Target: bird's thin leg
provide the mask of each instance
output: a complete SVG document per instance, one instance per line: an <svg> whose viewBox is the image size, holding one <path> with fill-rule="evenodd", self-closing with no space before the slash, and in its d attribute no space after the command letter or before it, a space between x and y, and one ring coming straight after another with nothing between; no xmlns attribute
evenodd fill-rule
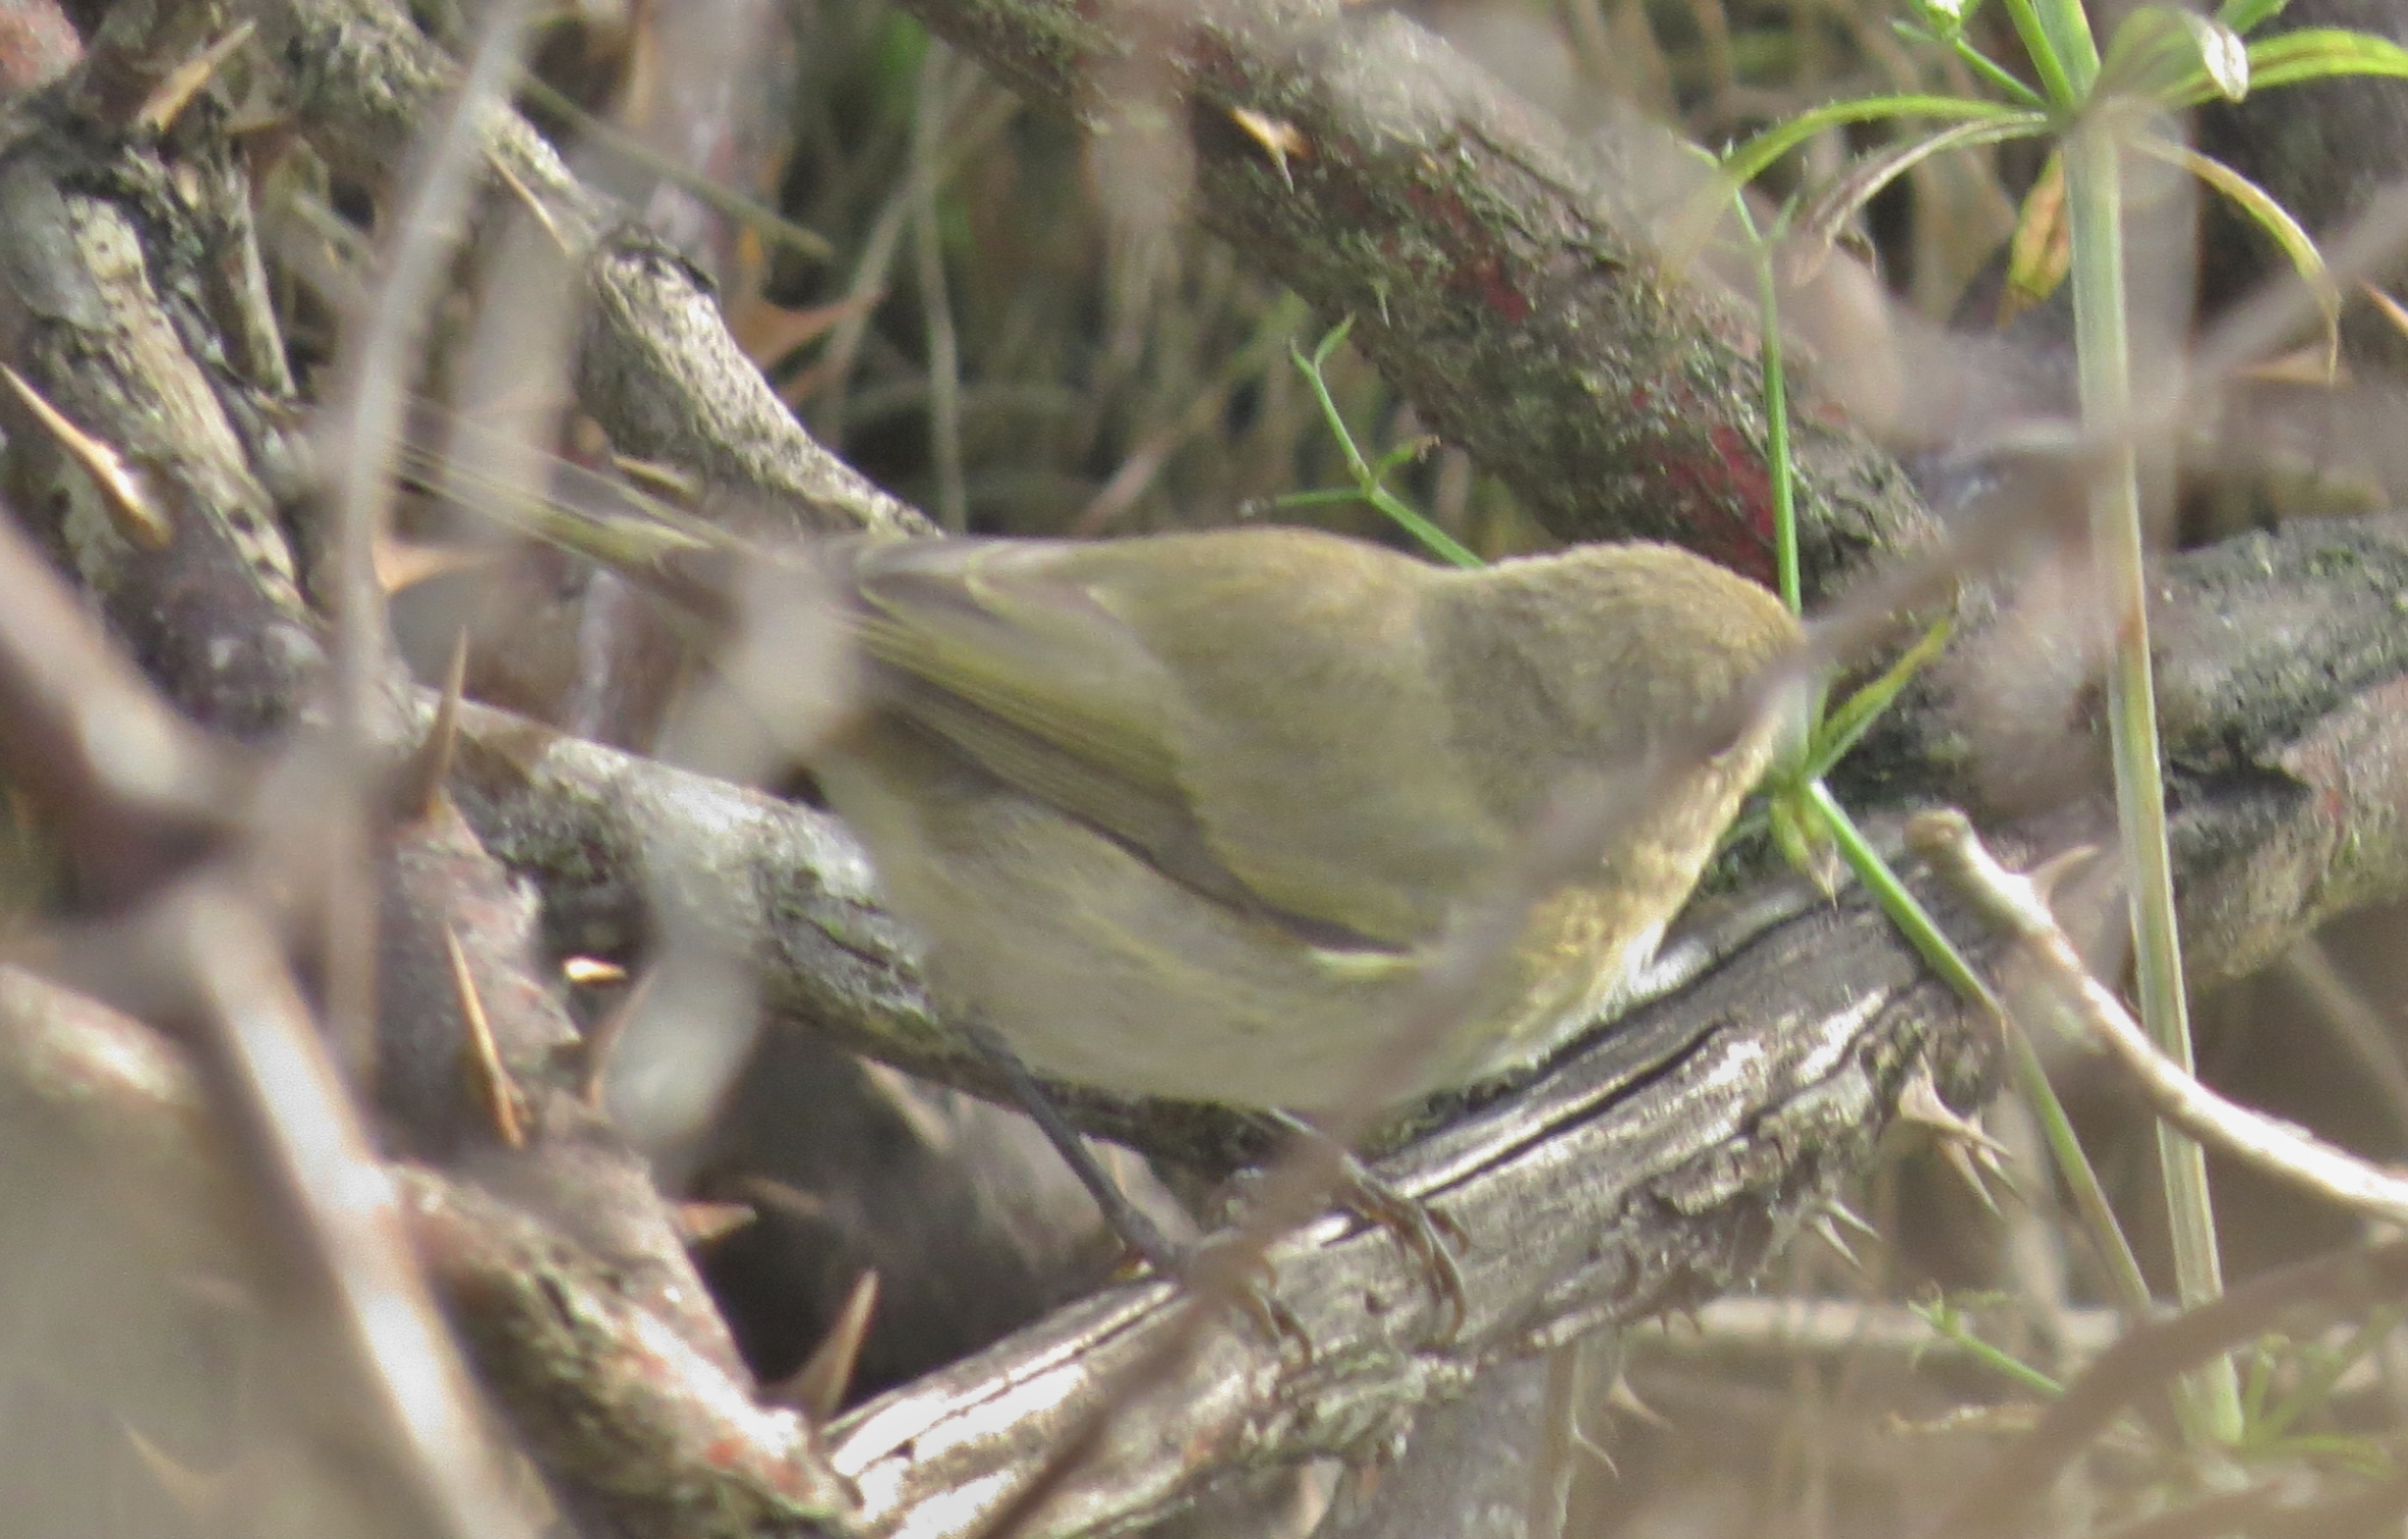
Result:
<svg viewBox="0 0 2408 1539"><path fill-rule="evenodd" d="M1013 1103L1036 1123L1095 1201L1107 1226L1128 1249L1164 1276L1180 1276L1185 1258L1184 1248L1174 1243L1153 1220L1135 1205L1096 1158L1082 1137L1007 1043L990 1027L974 1023L961 1028L963 1034L1003 1079Z"/></svg>
<svg viewBox="0 0 2408 1539"><path fill-rule="evenodd" d="M1140 1210L1097 1160L1085 1141L1009 1045L991 1028L974 1022L962 1028L964 1036L1001 1075L1013 1102L1044 1133L1096 1203L1107 1226L1125 1246L1161 1275L1210 1294L1213 1269L1202 1256L1202 1248L1173 1242L1150 1217ZM1267 1293L1270 1267L1264 1262L1259 1280L1243 1282L1234 1288L1234 1302L1276 1339L1296 1342L1309 1362L1312 1345L1293 1314Z"/></svg>

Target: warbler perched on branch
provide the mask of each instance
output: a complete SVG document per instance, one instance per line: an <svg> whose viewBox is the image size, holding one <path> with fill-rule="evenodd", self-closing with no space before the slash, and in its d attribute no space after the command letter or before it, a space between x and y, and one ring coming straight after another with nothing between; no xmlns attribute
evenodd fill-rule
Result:
<svg viewBox="0 0 2408 1539"><path fill-rule="evenodd" d="M1463 572L1333 535L1266 526L1083 543L975 540L843 541L771 553L673 511L610 516L504 496L482 511L607 565L723 632L799 592L832 596L858 667L858 708L806 755L832 807L865 842L892 907L925 935L939 1001L993 1030L1039 1074L1106 1090L1310 1113L1347 1104L1460 921L1491 897L1553 795L1572 778L1653 765L1596 861L1527 906L1518 935L1487 963L1459 1027L1398 1079L1409 1097L1471 1083L1538 1061L1597 1020L1647 958L1776 747L1780 712L1733 705L1802 632L1765 589L1673 546L1602 543Z"/></svg>

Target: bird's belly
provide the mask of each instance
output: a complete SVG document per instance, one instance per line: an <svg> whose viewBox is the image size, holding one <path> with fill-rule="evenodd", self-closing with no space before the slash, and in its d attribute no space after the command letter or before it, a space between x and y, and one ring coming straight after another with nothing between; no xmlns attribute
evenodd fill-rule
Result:
<svg viewBox="0 0 2408 1539"><path fill-rule="evenodd" d="M1378 1072L1393 1105L1535 1063L1597 1017L1619 984L1653 952L1661 923L1639 932L1610 905L1571 891L1541 903L1522 946L1499 963L1462 1021L1423 1051L1400 1040L1422 998L1424 954L1319 949L1275 923L1238 912L1174 881L1115 841L1043 804L1001 788L953 795L895 795L889 766L872 774L823 773L833 804L869 844L888 900L928 939L930 975L941 1004L994 1028L1037 1073L1109 1091L1311 1112L1354 1103Z"/></svg>

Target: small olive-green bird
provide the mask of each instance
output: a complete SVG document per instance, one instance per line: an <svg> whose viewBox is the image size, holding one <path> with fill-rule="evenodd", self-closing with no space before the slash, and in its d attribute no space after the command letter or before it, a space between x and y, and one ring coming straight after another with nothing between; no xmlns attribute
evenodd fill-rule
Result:
<svg viewBox="0 0 2408 1539"><path fill-rule="evenodd" d="M1765 589L1669 545L1598 544L1463 572L1330 534L1268 526L1081 543L959 539L840 542L791 556L742 555L715 527L670 519L647 525L524 504L511 521L726 621L731 611L678 563L691 552L712 572L798 563L834 588L862 666L863 708L809 756L831 806L868 846L886 897L925 938L940 1002L990 1026L1040 1074L1079 1085L1311 1114L1348 1102L1407 1009L1452 923L1488 899L1549 799L1567 780L1694 745L1801 629ZM1466 1085L1536 1062L1598 1020L1655 946L1777 745L1778 713L1763 711L1623 826L1593 870L1540 901L1444 1050L1416 1067L1414 1094Z"/></svg>

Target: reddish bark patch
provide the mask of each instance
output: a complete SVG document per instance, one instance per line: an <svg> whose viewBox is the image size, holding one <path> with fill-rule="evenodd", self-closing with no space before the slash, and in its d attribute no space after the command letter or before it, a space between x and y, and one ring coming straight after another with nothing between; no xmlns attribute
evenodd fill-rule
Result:
<svg viewBox="0 0 2408 1539"><path fill-rule="evenodd" d="M1676 518L1690 547L1731 569L1768 585L1775 579L1771 484L1766 466L1735 427L1716 425L1706 430L1707 453L1667 458L1660 473L1676 503Z"/></svg>
<svg viewBox="0 0 2408 1539"><path fill-rule="evenodd" d="M1454 286L1471 292L1491 313L1509 323L1519 323L1527 318L1533 309L1529 298L1508 279L1501 256L1491 254L1458 267Z"/></svg>

